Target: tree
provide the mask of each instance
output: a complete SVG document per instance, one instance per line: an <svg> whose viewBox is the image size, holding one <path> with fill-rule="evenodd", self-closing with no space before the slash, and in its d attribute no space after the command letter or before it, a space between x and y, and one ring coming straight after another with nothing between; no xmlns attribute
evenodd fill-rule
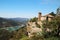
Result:
<svg viewBox="0 0 60 40"><path fill-rule="evenodd" d="M37 21L37 18L35 17L31 19L30 20L30 21L35 22Z"/></svg>
<svg viewBox="0 0 60 40"><path fill-rule="evenodd" d="M55 16L57 15L53 12L52 12L48 14L51 14L49 15Z"/></svg>
<svg viewBox="0 0 60 40"><path fill-rule="evenodd" d="M58 9L57 7L57 11L56 15L60 15L60 6Z"/></svg>
<svg viewBox="0 0 60 40"><path fill-rule="evenodd" d="M59 36L60 28L60 16L55 16L55 17L52 21L48 22L50 21L44 21L43 24L44 29L47 28L51 30L50 34L48 35L53 36ZM48 36L47 33L46 35Z"/></svg>
<svg viewBox="0 0 60 40"><path fill-rule="evenodd" d="M59 36L60 30L60 16L56 16L55 18L57 22L58 27L57 28L57 36Z"/></svg>

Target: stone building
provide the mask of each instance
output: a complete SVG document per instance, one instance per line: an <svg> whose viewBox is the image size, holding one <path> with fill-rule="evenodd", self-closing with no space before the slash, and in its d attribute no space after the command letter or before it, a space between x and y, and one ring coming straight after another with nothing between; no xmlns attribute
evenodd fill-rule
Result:
<svg viewBox="0 0 60 40"><path fill-rule="evenodd" d="M37 22L29 22L27 24L27 28L28 36L30 37L35 36L32 34L37 33L39 33L39 31L42 36L42 24L44 24L40 21L46 21L44 20L50 21L55 17L49 14L44 16L41 15L43 14L39 12L38 14L38 18ZM39 29L36 24L36 23L41 27ZM48 30L49 30L49 29L48 28Z"/></svg>
<svg viewBox="0 0 60 40"><path fill-rule="evenodd" d="M38 21L46 21L44 20L50 21L55 17L49 14L42 16L42 13L39 12L38 17Z"/></svg>

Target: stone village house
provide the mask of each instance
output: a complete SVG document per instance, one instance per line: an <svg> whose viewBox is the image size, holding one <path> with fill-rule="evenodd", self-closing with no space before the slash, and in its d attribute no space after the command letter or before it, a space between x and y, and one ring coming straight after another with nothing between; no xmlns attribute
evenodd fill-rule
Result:
<svg viewBox="0 0 60 40"><path fill-rule="evenodd" d="M42 30L42 24L44 24L40 21L46 21L44 20L50 21L55 17L53 16L49 14L48 14L44 16L41 15L43 14L39 12L38 15L37 25L38 23L41 27L39 28L36 26L36 22L28 22L27 24L27 28L28 36L31 37L32 37L34 33L36 33L40 32L41 34ZM45 31L52 31L47 28L47 30Z"/></svg>

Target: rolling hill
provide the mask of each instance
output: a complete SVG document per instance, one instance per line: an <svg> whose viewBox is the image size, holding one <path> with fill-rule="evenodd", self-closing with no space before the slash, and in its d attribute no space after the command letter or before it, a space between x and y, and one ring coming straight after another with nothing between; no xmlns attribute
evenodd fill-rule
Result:
<svg viewBox="0 0 60 40"><path fill-rule="evenodd" d="M0 27L6 27L17 26L23 24L20 22L9 19L0 17Z"/></svg>

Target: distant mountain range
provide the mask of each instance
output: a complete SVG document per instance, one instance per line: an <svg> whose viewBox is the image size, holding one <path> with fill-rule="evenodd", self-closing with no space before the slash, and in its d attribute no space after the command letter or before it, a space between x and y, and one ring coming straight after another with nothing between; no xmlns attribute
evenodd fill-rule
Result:
<svg viewBox="0 0 60 40"><path fill-rule="evenodd" d="M5 27L16 26L20 25L28 23L27 22L28 18L4 18L0 17L0 27Z"/></svg>
<svg viewBox="0 0 60 40"><path fill-rule="evenodd" d="M23 23L23 24L28 23L26 22L30 19L26 18L7 18L11 20L12 20Z"/></svg>
<svg viewBox="0 0 60 40"><path fill-rule="evenodd" d="M28 18L7 18L9 19L20 22L23 22L28 20Z"/></svg>

